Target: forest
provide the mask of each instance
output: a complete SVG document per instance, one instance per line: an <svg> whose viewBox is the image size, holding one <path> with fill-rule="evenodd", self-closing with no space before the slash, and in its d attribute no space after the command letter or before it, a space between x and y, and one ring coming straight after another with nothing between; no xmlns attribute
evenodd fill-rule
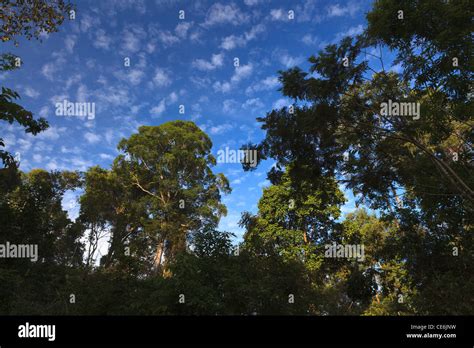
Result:
<svg viewBox="0 0 474 348"><path fill-rule="evenodd" d="M242 173L252 172L266 159L276 163L266 175L271 184L263 189L256 213L243 210L239 224L245 231L243 242L236 243L232 233L218 229L219 220L228 213L222 198L232 190L228 177L213 170L217 163L210 136L189 119L139 126L138 131L116 144L119 153L110 167L92 166L85 171L34 169L24 172L14 154L7 150L7 139L0 132L0 242L5 256L7 245L37 245L37 259L0 257L0 315L361 315L365 316L408 315L474 315L474 257L473 70L473 1L378 0L366 15L366 27L361 34L345 37L308 57L309 71L296 67L274 72L282 84L281 95L293 101L292 105L270 110L256 119L265 135L261 142L240 144L242 152L253 157L238 166ZM42 31L53 33L59 30L75 5L59 1L37 2L32 8L21 2L2 1L0 36L3 43L37 39ZM35 136L49 129L49 121L23 108L18 91L3 86L0 97L0 123L18 125ZM395 53L401 72L372 68L367 57L383 48ZM78 219L71 219L62 204L65 192L72 190L80 193ZM1 52L0 71L21 70L21 57ZM345 201L342 184L357 198L358 210L344 215L341 208ZM101 239L108 238L108 252L98 260L94 258Z"/></svg>

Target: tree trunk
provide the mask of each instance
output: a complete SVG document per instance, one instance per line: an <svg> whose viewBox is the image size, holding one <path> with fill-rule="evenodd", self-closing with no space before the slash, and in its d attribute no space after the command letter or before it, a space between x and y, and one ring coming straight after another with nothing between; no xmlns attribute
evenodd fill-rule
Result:
<svg viewBox="0 0 474 348"><path fill-rule="evenodd" d="M164 253L164 249L165 241L161 241L163 242L160 242L157 248L157 249L154 260L154 266L156 270L160 270L162 265L163 257Z"/></svg>

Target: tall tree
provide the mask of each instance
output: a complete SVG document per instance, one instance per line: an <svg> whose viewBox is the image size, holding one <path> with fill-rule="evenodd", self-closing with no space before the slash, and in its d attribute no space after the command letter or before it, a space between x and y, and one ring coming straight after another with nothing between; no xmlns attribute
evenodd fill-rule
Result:
<svg viewBox="0 0 474 348"><path fill-rule="evenodd" d="M280 73L283 95L293 99L293 105L272 111L259 119L267 137L256 146L262 159L270 157L277 160L277 168L269 173L270 178L279 176L284 168L290 165L294 168L289 172L294 182L310 182L316 177L333 177L353 191L359 201L377 210L387 219L397 225L400 237L395 260L405 260L404 268L418 292L431 292L430 299L437 293L439 275L443 274L457 285L449 288L450 298L467 296L469 289L460 273L465 272L465 258L473 253L472 241L474 200L473 133L472 68L472 3L460 1L404 1L380 0L367 15L368 29L356 38L345 38L338 44L333 44L309 59L311 66L307 73L296 67ZM401 64L401 74L386 70L382 52L388 48L395 52L396 58L393 64ZM400 105L413 105L413 114L385 113L383 106L391 102ZM453 269L449 270L436 260L448 260ZM467 272L468 284L472 284L473 273ZM427 304L420 301L418 310L423 311ZM459 276L448 277L448 271Z"/></svg>
<svg viewBox="0 0 474 348"><path fill-rule="evenodd" d="M147 247L135 248L137 252L146 254L149 249L154 251L153 261L155 269L160 269L180 251L185 250L188 237L193 233L209 226L216 226L221 216L226 213L225 207L220 201L222 193L231 192L227 180L222 174L215 175L211 168L216 162L211 153L212 142L193 122L175 121L156 126L141 126L137 134L121 141L118 147L123 153L117 157L110 172L93 167L86 176L86 191L82 199L83 205L82 209L84 220L90 219L95 214L91 222L111 225L111 246L108 257L108 263L119 255L123 255L127 242L140 240ZM110 197L105 202L102 197Z"/></svg>
<svg viewBox="0 0 474 348"><path fill-rule="evenodd" d="M293 168L290 164L275 184L264 189L263 195L259 202L259 213L255 216L244 213L241 222L247 229L245 237L247 248L251 248L257 255L264 255L273 254L280 255L285 260L296 260L303 261L310 270L318 269L321 261L321 253L316 252L321 245L321 241L327 240L330 234L337 226L336 220L340 217L340 205L346 200L337 186L336 181L331 178L314 177L314 180L298 181L292 180Z"/></svg>

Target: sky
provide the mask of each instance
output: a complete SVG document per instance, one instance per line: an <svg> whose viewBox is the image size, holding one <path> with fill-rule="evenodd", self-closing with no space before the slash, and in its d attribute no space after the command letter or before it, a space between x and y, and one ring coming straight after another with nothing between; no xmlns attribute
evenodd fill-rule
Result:
<svg viewBox="0 0 474 348"><path fill-rule="evenodd" d="M348 1L296 0L288 1L251 0L237 1L108 0L94 1L75 0L77 10L74 19L66 20L56 33L41 35L41 41L20 40L19 47L3 43L4 50L22 57L21 69L0 74L1 84L19 92L21 105L38 117L45 117L50 125L49 129L35 136L25 134L19 126L2 123L0 127L8 151L16 153L23 171L39 168L50 170L85 170L95 164L107 169L118 154L116 147L120 139L135 133L140 125L157 125L177 119L193 121L212 138L214 157L220 149L238 150L243 143L259 143L265 135L256 119L275 108L286 106L291 102L279 93L278 71L298 66L306 70L309 66L307 59L330 43L337 43L343 36L361 34L365 25L365 13L371 8L370 0ZM217 164L213 172L224 173L230 182L233 192L223 198L229 214L220 221L219 229L235 233L239 240L244 231L237 225L243 211L256 212L263 188L269 185L266 174L274 163L268 159L252 172L244 172L239 163ZM60 116L56 114L56 103L65 101L95 103L95 117ZM63 203L73 219L77 216L76 193L68 192ZM342 212L354 210L353 196L346 191L348 201ZM180 113L180 105L184 106L184 113Z"/></svg>

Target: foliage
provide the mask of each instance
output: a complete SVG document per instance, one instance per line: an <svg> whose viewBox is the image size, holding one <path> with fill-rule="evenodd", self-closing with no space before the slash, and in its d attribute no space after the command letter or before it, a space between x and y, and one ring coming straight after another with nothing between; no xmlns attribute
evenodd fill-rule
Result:
<svg viewBox="0 0 474 348"><path fill-rule="evenodd" d="M309 59L311 66L307 72L297 67L279 73L283 95L293 99L293 105L270 111L259 119L266 134L261 143L243 145L259 152L258 162L271 157L276 163L267 175L271 185L263 190L256 214L244 212L240 224L246 231L242 242L236 246L233 234L215 230L226 211L221 195L231 191L225 175L213 173L212 141L191 121L175 121L156 126L143 126L117 146L120 152L110 169L93 166L84 173L35 170L23 174L7 152L0 152L5 168L0 171L0 241L39 245L40 261L0 259L0 314L11 314L272 315L465 315L474 313L474 275L472 267L474 220L472 102L472 1L411 1L379 0L367 15L368 26L364 34L330 45ZM44 7L44 1L34 2L1 3L21 8L5 21L1 34L5 41L19 36L38 37L42 31L54 31L67 7L61 0ZM19 94L4 87L0 96L0 118L10 123L17 122L34 135L48 127L44 119L34 120L32 114L14 102ZM415 117L384 116L380 106L387 101L419 103L421 113ZM66 190L83 189L78 220L71 221L61 205ZM329 245L363 246L363 258L325 254ZM341 206L345 201L341 186L351 190L364 207L342 217ZM400 73L385 69L382 49L393 50ZM109 249L98 264L94 258L101 239L108 238ZM1 56L1 70L13 69L14 55ZM29 16L36 5L46 12ZM401 9L405 19L398 18Z"/></svg>

